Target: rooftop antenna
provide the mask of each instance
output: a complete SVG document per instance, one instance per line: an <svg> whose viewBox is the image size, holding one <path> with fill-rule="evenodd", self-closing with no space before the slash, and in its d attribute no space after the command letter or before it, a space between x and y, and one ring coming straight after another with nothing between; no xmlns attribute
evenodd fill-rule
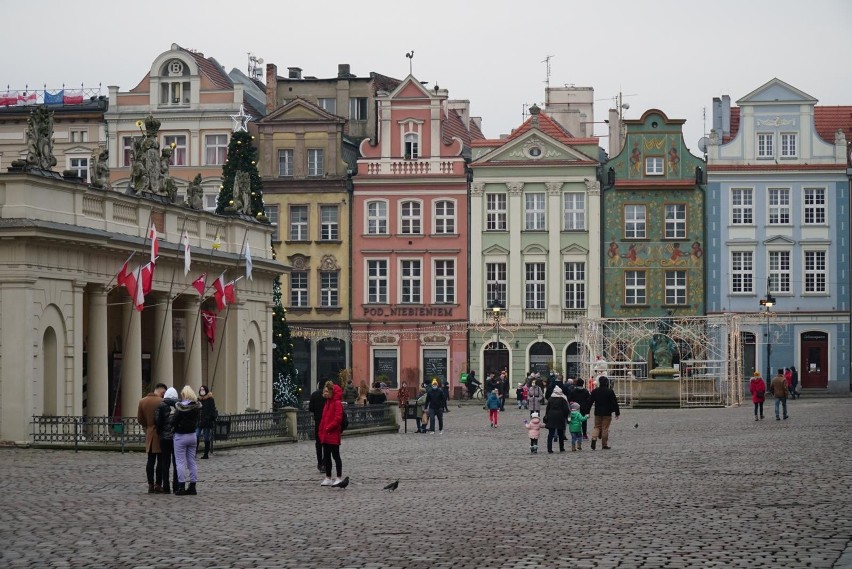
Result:
<svg viewBox="0 0 852 569"><path fill-rule="evenodd" d="M263 58L257 57L250 52L248 52L248 75L251 79L260 80L262 79L263 72L261 67L264 62Z"/></svg>
<svg viewBox="0 0 852 569"><path fill-rule="evenodd" d="M413 64L414 50L410 50L412 51L405 53L405 57L409 59L409 75L413 75Z"/></svg>
<svg viewBox="0 0 852 569"><path fill-rule="evenodd" d="M551 65L550 61L555 55L549 55L541 62L546 64L546 81L545 79L546 87L546 104L549 103L549 93L550 85L551 69Z"/></svg>

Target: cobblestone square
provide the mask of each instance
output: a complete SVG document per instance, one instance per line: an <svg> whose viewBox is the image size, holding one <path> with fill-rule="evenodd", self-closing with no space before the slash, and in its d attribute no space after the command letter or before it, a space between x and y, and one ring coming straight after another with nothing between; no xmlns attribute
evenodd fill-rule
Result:
<svg viewBox="0 0 852 569"><path fill-rule="evenodd" d="M753 421L751 405L730 409L625 410L611 431L611 450L571 452L548 454L531 454L522 421L527 413L507 406L498 429L489 429L486 412L476 405L451 406L443 434L398 433L343 439L344 474L353 480L347 490L320 487L312 442L226 450L199 464L199 496L147 495L143 454L0 449L0 567L49 567L131 569L246 567L400 568L665 567L852 567L852 454L852 398L791 400L789 421L775 421L770 398L765 421ZM381 487L398 478L401 484L395 493L382 492Z"/></svg>

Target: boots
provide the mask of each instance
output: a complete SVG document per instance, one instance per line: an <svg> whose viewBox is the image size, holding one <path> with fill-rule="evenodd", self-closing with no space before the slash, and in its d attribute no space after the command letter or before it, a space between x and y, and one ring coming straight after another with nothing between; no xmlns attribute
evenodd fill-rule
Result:
<svg viewBox="0 0 852 569"><path fill-rule="evenodd" d="M165 482L162 487L162 493L167 494L171 494L171 489L170 485L166 482Z"/></svg>
<svg viewBox="0 0 852 569"><path fill-rule="evenodd" d="M209 441L204 441L204 453L201 459L208 459L209 457L210 445Z"/></svg>
<svg viewBox="0 0 852 569"><path fill-rule="evenodd" d="M196 483L194 482L190 482L187 490L186 491L186 495L197 495L196 487Z"/></svg>
<svg viewBox="0 0 852 569"><path fill-rule="evenodd" d="M574 452L577 450L576 445L576 443L572 443L571 449L573 453Z"/></svg>
<svg viewBox="0 0 852 569"><path fill-rule="evenodd" d="M174 492L175 495L186 495L187 493L186 489L185 488L185 483L183 483L179 482Z"/></svg>
<svg viewBox="0 0 852 569"><path fill-rule="evenodd" d="M582 450L582 441L578 441L577 446L577 450L580 451Z"/></svg>
<svg viewBox="0 0 852 569"><path fill-rule="evenodd" d="M155 493L155 486L153 483L149 483L148 485L148 489L147 493L151 494L154 493Z"/></svg>
<svg viewBox="0 0 852 569"><path fill-rule="evenodd" d="M162 485L155 485L154 489L154 493L161 494L159 493L163 493L163 489Z"/></svg>
<svg viewBox="0 0 852 569"><path fill-rule="evenodd" d="M596 449L596 444L597 440L594 438L592 438L591 441L591 449L594 450Z"/></svg>

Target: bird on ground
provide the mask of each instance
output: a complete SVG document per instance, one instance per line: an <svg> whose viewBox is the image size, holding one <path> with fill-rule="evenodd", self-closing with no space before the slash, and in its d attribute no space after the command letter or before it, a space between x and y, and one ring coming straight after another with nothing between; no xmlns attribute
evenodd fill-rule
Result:
<svg viewBox="0 0 852 569"><path fill-rule="evenodd" d="M344 479L337 483L332 484L332 487L337 488L345 489L349 484L350 480L348 476L344 478Z"/></svg>
<svg viewBox="0 0 852 569"><path fill-rule="evenodd" d="M387 490L391 492L395 491L398 487L399 483L399 479L387 485L383 488L383 490Z"/></svg>
<svg viewBox="0 0 852 569"><path fill-rule="evenodd" d="M638 428L639 426L637 422L634 426L634 428Z"/></svg>

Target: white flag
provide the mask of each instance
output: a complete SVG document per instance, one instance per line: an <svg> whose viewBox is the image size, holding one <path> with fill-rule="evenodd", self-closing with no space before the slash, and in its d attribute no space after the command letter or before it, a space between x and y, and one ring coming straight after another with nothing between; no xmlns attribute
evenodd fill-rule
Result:
<svg viewBox="0 0 852 569"><path fill-rule="evenodd" d="M246 280L253 280L252 275L252 260L250 251L250 247L248 242L246 242L245 251L244 251L246 263Z"/></svg>
<svg viewBox="0 0 852 569"><path fill-rule="evenodd" d="M187 230L184 230L182 238L183 247L184 251L184 275L186 276L190 269L191 262L190 247Z"/></svg>

